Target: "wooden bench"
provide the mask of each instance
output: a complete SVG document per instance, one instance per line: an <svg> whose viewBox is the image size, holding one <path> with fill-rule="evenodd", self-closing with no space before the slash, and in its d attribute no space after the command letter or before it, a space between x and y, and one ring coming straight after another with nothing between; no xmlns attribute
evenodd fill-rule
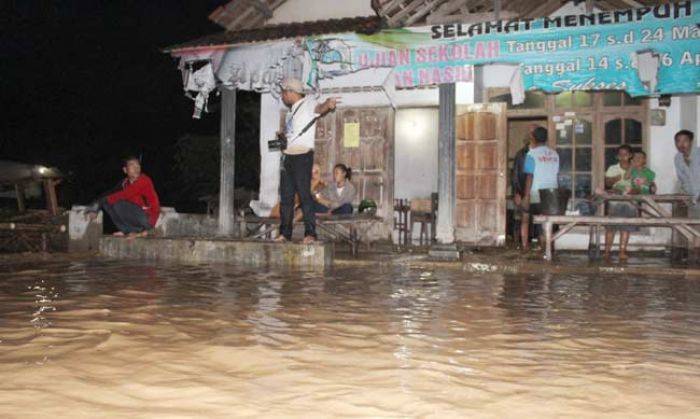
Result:
<svg viewBox="0 0 700 419"><path fill-rule="evenodd" d="M0 224L0 250L11 250L15 247L22 248L34 252L48 252L49 234L64 233L67 231L65 224L58 225L54 224L32 224L9 222L4 222Z"/></svg>
<svg viewBox="0 0 700 419"><path fill-rule="evenodd" d="M373 214L359 213L360 214L334 215L317 215L316 220L316 226L320 232L324 234L332 240L346 242L350 245L353 256L357 256L359 245L363 237L372 226L383 223L384 219ZM247 215L239 218L240 234L241 238L263 238L270 239L274 230L278 229L280 222L280 218L259 217L252 215ZM298 221L294 225L303 225L303 221Z"/></svg>
<svg viewBox="0 0 700 419"><path fill-rule="evenodd" d="M592 226L597 227L619 225L626 225L642 227L664 227L671 228L681 234L688 242L688 247L695 250L700 248L700 231L690 227L700 225L700 219L680 218L634 218L618 217L596 216L567 216L563 215L557 216L539 215L534 217L533 222L543 226L546 243L545 244L545 260L552 261L552 248L553 242L577 226ZM562 225L562 227L555 235L553 232L554 225Z"/></svg>

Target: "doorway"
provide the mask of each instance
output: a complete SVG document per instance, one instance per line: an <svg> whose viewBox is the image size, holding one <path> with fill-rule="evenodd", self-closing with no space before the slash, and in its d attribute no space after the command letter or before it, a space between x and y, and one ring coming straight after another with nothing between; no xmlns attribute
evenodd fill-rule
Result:
<svg viewBox="0 0 700 419"><path fill-rule="evenodd" d="M515 205L513 200L514 192L511 179L513 175L515 156L529 141L529 135L532 129L536 126L547 127L547 116L520 117L515 118L513 117L508 118L507 125L508 163L507 202L507 236L512 239L516 239L520 221L519 217L516 217Z"/></svg>

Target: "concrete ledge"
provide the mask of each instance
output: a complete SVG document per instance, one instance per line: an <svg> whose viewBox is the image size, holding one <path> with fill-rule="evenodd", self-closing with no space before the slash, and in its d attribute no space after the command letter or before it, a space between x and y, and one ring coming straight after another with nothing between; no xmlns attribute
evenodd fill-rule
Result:
<svg viewBox="0 0 700 419"><path fill-rule="evenodd" d="M188 238L140 238L134 240L105 236L100 239L100 254L112 258L160 261L172 261L188 263L214 262L235 264L253 267L270 267L306 270L323 270L332 264L332 245L328 243L319 243L308 245L289 243L283 244L261 241L253 241L218 239Z"/></svg>
<svg viewBox="0 0 700 419"><path fill-rule="evenodd" d="M449 269L472 273L522 274L531 275L562 274L577 274L594 276L599 275L621 275L648 276L668 278L677 278L700 279L700 268L688 267L657 266L653 265L612 266L596 263L579 262L574 264L569 262L556 263L546 263L541 261L486 257L465 257L460 261L451 261L437 260L424 255L384 255L370 259L354 259L348 256L342 257L335 257L333 263L334 267L390 267L399 266L414 269Z"/></svg>

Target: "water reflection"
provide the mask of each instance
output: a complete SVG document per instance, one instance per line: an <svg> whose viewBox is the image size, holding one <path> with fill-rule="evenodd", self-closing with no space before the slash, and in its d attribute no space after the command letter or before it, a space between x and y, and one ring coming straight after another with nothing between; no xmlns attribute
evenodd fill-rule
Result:
<svg viewBox="0 0 700 419"><path fill-rule="evenodd" d="M258 271L222 266L182 266L116 262L55 260L29 263L6 263L0 277L0 414L19 416L67 416L65 412L78 412L85 416L123 415L128 411L154 417L195 416L459 416L620 416L696 416L698 412L696 395L700 389L700 281L625 277L545 276L500 275L397 268L341 269L325 275Z"/></svg>

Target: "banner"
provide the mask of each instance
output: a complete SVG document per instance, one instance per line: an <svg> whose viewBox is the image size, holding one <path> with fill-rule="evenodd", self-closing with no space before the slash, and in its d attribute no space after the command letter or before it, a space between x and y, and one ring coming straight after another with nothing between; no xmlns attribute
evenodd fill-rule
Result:
<svg viewBox="0 0 700 419"><path fill-rule="evenodd" d="M393 68L392 76L397 87L410 87L472 80L474 64L507 63L519 65L525 90L539 89L549 92L580 90L625 90L632 96L680 93L700 93L700 1L684 1L643 8L551 17L465 24L448 24L425 27L384 30L372 35L347 34L306 38L305 47L310 60L307 82L314 87L320 79L335 77L372 68Z"/></svg>

